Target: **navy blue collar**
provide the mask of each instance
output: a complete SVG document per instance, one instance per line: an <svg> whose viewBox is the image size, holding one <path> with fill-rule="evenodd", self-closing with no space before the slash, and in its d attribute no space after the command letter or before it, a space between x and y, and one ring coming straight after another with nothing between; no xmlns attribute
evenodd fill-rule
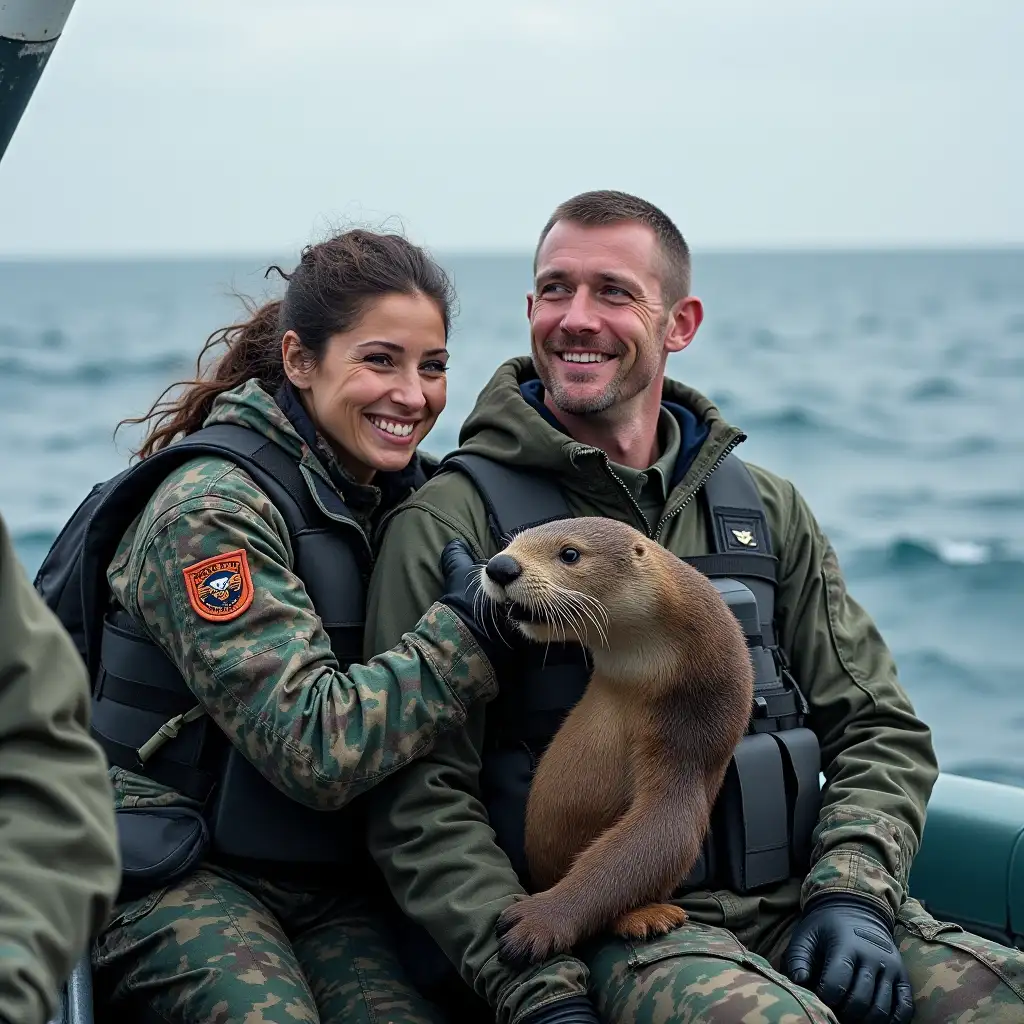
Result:
<svg viewBox="0 0 1024 1024"><path fill-rule="evenodd" d="M680 427L680 449L669 488L677 486L684 476L710 433L710 426L698 419L694 413L684 406L663 400L662 407L675 417ZM552 426L567 436L571 436L544 403L544 391L542 383L539 379L532 379L521 385L520 390L525 401Z"/></svg>

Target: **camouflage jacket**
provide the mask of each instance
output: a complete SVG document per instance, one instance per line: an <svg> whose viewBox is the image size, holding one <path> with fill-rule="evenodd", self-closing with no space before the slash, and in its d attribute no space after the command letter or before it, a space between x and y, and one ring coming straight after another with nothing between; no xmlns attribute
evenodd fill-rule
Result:
<svg viewBox="0 0 1024 1024"><path fill-rule="evenodd" d="M201 456L170 473L125 534L106 575L115 599L144 626L181 672L208 715L271 783L294 799L314 809L335 810L429 749L441 733L464 722L468 706L497 692L491 667L461 620L443 604L432 604L384 654L342 671L300 579L294 574L291 541L280 513L243 470L224 458ZM302 466L338 488L338 466L325 466L327 447L314 454L273 398L253 380L217 398L205 424L232 423L255 429L292 453ZM218 558L232 562L244 581L236 604L212 613L203 581ZM111 772L120 805L176 801L178 795L153 782L120 769ZM364 487L359 506L372 507L375 488Z"/></svg>
<svg viewBox="0 0 1024 1024"><path fill-rule="evenodd" d="M764 503L779 570L777 613L781 643L810 706L809 723L820 739L826 784L809 873L765 895L713 894L723 918L705 923L724 924L726 913L796 912L811 896L856 890L892 920L904 899L909 871L923 831L926 804L938 771L929 730L919 721L898 681L892 657L870 617L847 592L834 550L794 485L757 466L750 466ZM471 709L466 729L447 735L429 756L396 776L371 797L370 847L405 913L424 925L469 983L497 1009L499 1022L517 1020L543 1003L586 991L586 965L571 956L557 957L520 976L497 958L493 927L500 913L523 889L489 827L479 787L485 708ZM497 551L481 496L462 473L437 473L387 521L368 601L367 651L393 644L442 591L436 556L448 539L462 536L481 559ZM638 508L601 453L555 428L524 398L520 385L536 376L528 357L504 363L485 387L461 431L460 448L555 476L575 515L607 515L649 532ZM661 545L682 556L707 554L709 531L703 503L692 500L721 457L744 438L704 396L667 379L663 398L687 409L706 434L667 501L653 532Z"/></svg>
<svg viewBox="0 0 1024 1024"><path fill-rule="evenodd" d="M89 732L89 692L87 672L70 637L33 588L18 561L4 522L0 520L0 941L0 1021L43 1023L55 1015L59 988L106 919L120 886L119 849L104 754Z"/></svg>

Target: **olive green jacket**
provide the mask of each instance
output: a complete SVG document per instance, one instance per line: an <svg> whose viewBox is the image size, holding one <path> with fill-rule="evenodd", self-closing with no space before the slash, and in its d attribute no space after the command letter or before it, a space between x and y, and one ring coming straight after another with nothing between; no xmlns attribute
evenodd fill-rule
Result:
<svg viewBox="0 0 1024 1024"><path fill-rule="evenodd" d="M42 1024L54 1015L59 989L107 917L120 886L120 862L111 791L104 754L89 733L89 691L86 669L70 637L31 585L18 561L5 524L0 518L0 1022Z"/></svg>
<svg viewBox="0 0 1024 1024"><path fill-rule="evenodd" d="M777 613L781 643L810 706L809 723L820 738L826 787L808 876L780 888L781 903L792 892L792 911L818 893L856 890L892 920L905 896L909 871L923 831L925 807L938 771L929 731L917 718L899 682L892 657L870 617L848 593L833 548L794 485L763 469L750 466L764 503L779 574ZM468 982L497 1009L499 1022L517 1020L543 1003L584 992L588 978L582 961L562 955L519 975L498 959L493 929L499 914L523 890L489 828L478 783L485 708L470 710L466 728L444 738L429 756L397 774L374 798L369 831L370 847L405 913L425 926ZM438 554L448 539L463 537L479 558L497 551L480 495L462 473L442 471L405 502L388 520L369 595L366 651L381 650L396 642L441 593ZM616 517L647 533L634 501L610 468L605 452L580 444L548 423L522 396L519 384L536 376L528 357L504 363L485 387L461 431L460 448L555 477L575 514ZM664 399L687 407L711 429L680 483L672 490L653 536L681 557L709 553L706 507L693 498L724 455L746 438L706 398L677 382L665 381ZM735 908L737 896L722 901Z"/></svg>

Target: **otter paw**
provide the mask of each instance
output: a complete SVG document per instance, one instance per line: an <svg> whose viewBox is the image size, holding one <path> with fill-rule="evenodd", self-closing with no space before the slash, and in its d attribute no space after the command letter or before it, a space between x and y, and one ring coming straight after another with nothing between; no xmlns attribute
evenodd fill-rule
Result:
<svg viewBox="0 0 1024 1024"><path fill-rule="evenodd" d="M556 953L568 952L578 937L558 905L539 894L521 899L504 909L495 926L495 933L498 939L499 959L518 969L541 962Z"/></svg>
<svg viewBox="0 0 1024 1024"><path fill-rule="evenodd" d="M622 915L614 922L612 929L617 936L632 939L647 939L665 934L687 921L687 913L675 904L652 904L635 909Z"/></svg>

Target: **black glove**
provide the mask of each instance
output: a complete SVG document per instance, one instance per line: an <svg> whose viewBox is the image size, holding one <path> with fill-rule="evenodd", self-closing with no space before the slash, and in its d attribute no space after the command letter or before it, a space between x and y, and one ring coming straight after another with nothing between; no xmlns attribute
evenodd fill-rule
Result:
<svg viewBox="0 0 1024 1024"><path fill-rule="evenodd" d="M495 626L489 623L485 625L475 616L486 608L486 602L481 592L480 572L486 562L474 562L468 545L459 538L446 543L440 558L440 566L445 578L445 591L439 599L462 619L491 663L495 666L497 657L503 650L507 655L508 645L500 636Z"/></svg>
<svg viewBox="0 0 1024 1024"><path fill-rule="evenodd" d="M522 1024L601 1024L600 1019L590 1001L587 997L572 997L546 1006L525 1018Z"/></svg>
<svg viewBox="0 0 1024 1024"><path fill-rule="evenodd" d="M835 1012L842 1024L908 1024L914 1013L912 990L901 956L893 940L891 927L881 913L864 899L849 895L820 897L810 903L796 926L782 961L782 970L792 981L815 992L819 998Z"/></svg>

